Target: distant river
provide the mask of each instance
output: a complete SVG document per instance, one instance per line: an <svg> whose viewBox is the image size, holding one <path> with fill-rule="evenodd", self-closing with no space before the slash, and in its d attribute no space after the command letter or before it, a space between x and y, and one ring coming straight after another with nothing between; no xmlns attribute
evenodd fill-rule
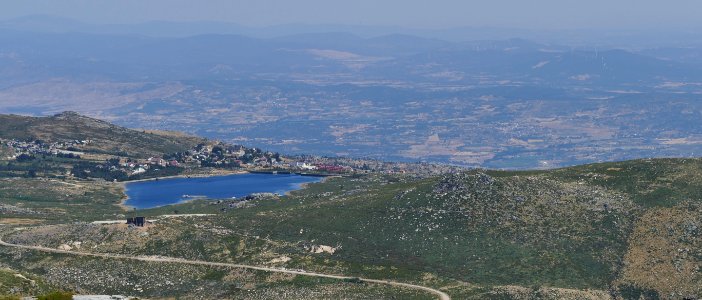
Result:
<svg viewBox="0 0 702 300"><path fill-rule="evenodd" d="M321 178L317 177L288 174L260 174L250 173L221 176L184 178L174 178L126 183L126 192L128 199L125 204L139 209L143 209L175 204L185 201L199 198L220 199L245 196L254 193L278 193L283 194L289 191L300 189L302 184L306 183L319 182Z"/></svg>

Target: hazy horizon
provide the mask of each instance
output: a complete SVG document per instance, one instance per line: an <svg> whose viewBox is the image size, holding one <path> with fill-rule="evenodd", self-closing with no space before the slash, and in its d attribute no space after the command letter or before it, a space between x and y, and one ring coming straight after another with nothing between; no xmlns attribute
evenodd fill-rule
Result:
<svg viewBox="0 0 702 300"><path fill-rule="evenodd" d="M527 2L512 0L503 0L484 2L449 0L431 3L393 0L381 2L365 0L349 2L314 0L289 1L273 0L254 2L213 0L204 5L195 1L180 0L174 1L158 0L146 2L142 1L99 1L69 0L60 2L45 0L30 0L16 3L4 3L0 12L0 19L6 20L35 15L55 16L92 24L132 24L156 21L191 22L225 22L251 27L266 27L293 24L316 25L376 26L418 29L446 29L464 27L479 27L552 31L592 29L633 30L694 28L702 27L702 22L697 16L702 9L702 2L691 0L677 1L673 4L656 1L634 1L628 0L615 2L600 0L582 2L574 1L540 0Z"/></svg>

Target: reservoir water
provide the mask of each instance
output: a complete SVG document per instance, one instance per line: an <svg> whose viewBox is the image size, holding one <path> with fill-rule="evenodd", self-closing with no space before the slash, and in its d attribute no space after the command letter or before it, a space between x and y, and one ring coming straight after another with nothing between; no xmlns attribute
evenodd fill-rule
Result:
<svg viewBox="0 0 702 300"><path fill-rule="evenodd" d="M169 178L157 180L134 182L126 184L126 192L128 199L125 204L139 209L143 209L175 204L185 201L199 198L218 199L241 197L254 193L276 193L283 194L289 191L300 189L302 184L321 181L321 177L306 176L291 174L267 174L249 173L222 176L187 178Z"/></svg>

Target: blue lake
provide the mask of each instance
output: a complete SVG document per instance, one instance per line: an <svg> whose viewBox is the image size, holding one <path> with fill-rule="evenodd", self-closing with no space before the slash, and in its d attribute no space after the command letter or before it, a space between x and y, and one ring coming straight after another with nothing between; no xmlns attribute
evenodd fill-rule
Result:
<svg viewBox="0 0 702 300"><path fill-rule="evenodd" d="M144 209L179 203L185 201L199 198L220 199L246 196L253 193L276 193L283 194L290 191L300 189L302 184L321 181L321 177L306 176L291 174L257 174L252 173L221 176L188 178L171 178L156 180L126 183L126 192L128 199L125 204L140 209Z"/></svg>

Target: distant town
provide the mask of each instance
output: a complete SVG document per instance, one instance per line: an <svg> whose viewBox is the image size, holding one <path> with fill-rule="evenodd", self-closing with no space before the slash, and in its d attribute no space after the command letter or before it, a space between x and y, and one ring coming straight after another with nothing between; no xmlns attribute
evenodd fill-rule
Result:
<svg viewBox="0 0 702 300"><path fill-rule="evenodd" d="M95 142L89 139L54 142L39 140L24 141L12 139L8 140L1 139L0 143L8 149L5 159L25 163L48 158L53 159L71 160L72 168L63 175L78 178L101 178L112 181L123 181L174 175L185 174L206 168L236 170L259 172L284 172L326 175L380 172L389 173L407 173L405 172L433 174L451 169L455 167L425 164L380 162L375 160L364 160L345 158L335 158L312 156L303 156L283 157L279 153L217 142L207 144L202 143L187 151L143 158L102 155L86 151L81 148ZM30 176L36 176L37 170L29 169Z"/></svg>

